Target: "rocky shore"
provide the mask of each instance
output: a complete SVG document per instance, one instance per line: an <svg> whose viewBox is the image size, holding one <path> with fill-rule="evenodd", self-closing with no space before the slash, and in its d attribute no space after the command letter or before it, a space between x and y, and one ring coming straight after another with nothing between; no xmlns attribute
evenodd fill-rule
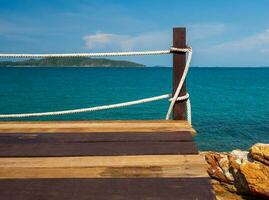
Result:
<svg viewBox="0 0 269 200"><path fill-rule="evenodd" d="M210 152L202 153L206 160L208 164L208 173L212 179L212 184L218 200L227 200L256 199L269 199L269 144L265 144L257 143L251 147L248 151L235 150L229 153L227 152L220 153L214 152Z"/></svg>

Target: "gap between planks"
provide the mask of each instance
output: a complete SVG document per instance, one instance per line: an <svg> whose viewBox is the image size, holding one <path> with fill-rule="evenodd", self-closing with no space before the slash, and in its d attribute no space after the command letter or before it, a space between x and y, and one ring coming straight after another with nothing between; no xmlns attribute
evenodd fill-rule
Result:
<svg viewBox="0 0 269 200"><path fill-rule="evenodd" d="M99 156L77 157L51 157L19 158L0 158L0 179L25 179L29 178L33 179L42 178L125 178L148 177L189 177L187 178L196 177L208 177L206 170L206 164L202 156L198 155L145 155L143 156Z"/></svg>

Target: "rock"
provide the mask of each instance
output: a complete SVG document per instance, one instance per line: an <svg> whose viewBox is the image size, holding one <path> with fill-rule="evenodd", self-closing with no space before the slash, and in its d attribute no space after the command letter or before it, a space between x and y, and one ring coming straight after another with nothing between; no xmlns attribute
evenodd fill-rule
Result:
<svg viewBox="0 0 269 200"><path fill-rule="evenodd" d="M233 177L229 172L229 166L228 155L223 153L223 154L212 152L208 152L205 156L206 161L207 161L210 166L207 170L210 176L223 182L230 183L234 182L233 181Z"/></svg>
<svg viewBox="0 0 269 200"><path fill-rule="evenodd" d="M233 175L234 179L233 185L236 189L235 188L235 192L242 194L249 194L249 188L247 183L240 170L241 165L250 161L252 160L250 158L249 160L248 152L246 151L237 150L233 150L229 155L228 157L230 165L230 171ZM230 189L229 191L231 191Z"/></svg>
<svg viewBox="0 0 269 200"><path fill-rule="evenodd" d="M245 179L246 184L247 183L249 191L249 193L259 196L264 197L268 197L269 199L269 166L267 166L259 162L254 161L256 162L247 162L240 165L240 171Z"/></svg>
<svg viewBox="0 0 269 200"><path fill-rule="evenodd" d="M211 183L213 188L215 192L216 198L218 200L243 200L243 197L227 190L225 186L223 186L220 182L216 180L212 180Z"/></svg>
<svg viewBox="0 0 269 200"><path fill-rule="evenodd" d="M251 160L248 155L249 153L248 151L244 151L240 150L236 149L238 150L234 150L228 155L231 155L235 157L236 159L236 161L239 165L243 163L244 162L249 161Z"/></svg>
<svg viewBox="0 0 269 200"><path fill-rule="evenodd" d="M269 144L266 144L258 143L254 145L250 148L250 156L254 159L263 163L267 165L269 165Z"/></svg>
<svg viewBox="0 0 269 200"><path fill-rule="evenodd" d="M269 199L269 144L261 144L259 143L252 146L249 152L247 151L235 150L230 153L226 153L208 152L204 155L206 160L209 165L208 170L208 174L212 177L213 181L213 187L217 194L225 194L227 197L227 199L239 199L242 197L234 196L235 197L230 196L229 192L236 193L242 195L247 195L247 199L257 199L260 197ZM217 199L224 199L223 195L217 195Z"/></svg>

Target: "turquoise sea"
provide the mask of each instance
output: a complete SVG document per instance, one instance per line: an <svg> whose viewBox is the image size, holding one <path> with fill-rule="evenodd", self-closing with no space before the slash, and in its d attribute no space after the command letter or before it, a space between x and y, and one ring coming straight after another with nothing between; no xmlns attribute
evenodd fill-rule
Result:
<svg viewBox="0 0 269 200"><path fill-rule="evenodd" d="M0 113L19 113L53 111L88 107L127 101L170 93L171 85L172 69L159 67L149 68L37 68L25 67L23 68L0 68ZM269 68L191 68L187 81L187 85L191 98L193 118L193 125L198 132L195 138L201 150L208 150L227 151L237 148L247 149L253 144L257 142L269 143ZM167 100L112 110L62 116L33 118L29 120L68 120L109 119L164 119L168 104Z"/></svg>

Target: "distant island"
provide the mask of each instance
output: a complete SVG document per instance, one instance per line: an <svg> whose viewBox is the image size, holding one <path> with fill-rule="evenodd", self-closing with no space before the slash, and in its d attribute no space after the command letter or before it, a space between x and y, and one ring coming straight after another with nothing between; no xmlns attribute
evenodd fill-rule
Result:
<svg viewBox="0 0 269 200"><path fill-rule="evenodd" d="M85 58L45 58L43 59L32 59L20 61L1 61L0 63L0 67L14 67L25 66L44 67L145 67L145 65L133 62L120 60L101 59Z"/></svg>

